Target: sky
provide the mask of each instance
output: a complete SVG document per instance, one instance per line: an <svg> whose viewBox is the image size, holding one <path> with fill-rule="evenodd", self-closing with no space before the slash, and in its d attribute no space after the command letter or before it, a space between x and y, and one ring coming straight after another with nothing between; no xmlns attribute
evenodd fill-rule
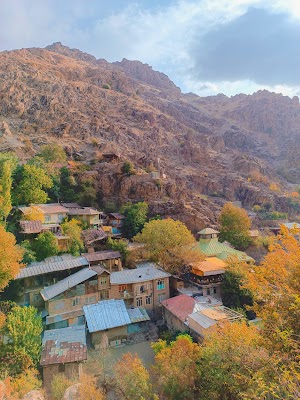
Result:
<svg viewBox="0 0 300 400"><path fill-rule="evenodd" d="M250 94L260 89L266 89L289 96L300 95L300 0L116 0L0 0L1 7L0 18L0 51L31 47L44 47L58 41L67 46L81 50L111 62L124 59L139 60L168 75L183 92L192 92L201 96L216 95L221 92L229 96L241 93Z"/></svg>

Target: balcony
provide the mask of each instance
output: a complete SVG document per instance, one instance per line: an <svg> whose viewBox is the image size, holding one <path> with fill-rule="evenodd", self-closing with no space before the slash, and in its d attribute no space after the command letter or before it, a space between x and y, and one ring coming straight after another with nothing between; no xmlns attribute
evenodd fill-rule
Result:
<svg viewBox="0 0 300 400"><path fill-rule="evenodd" d="M121 299L129 299L134 297L134 293L132 292L128 292L124 291L126 292L119 292L119 295Z"/></svg>

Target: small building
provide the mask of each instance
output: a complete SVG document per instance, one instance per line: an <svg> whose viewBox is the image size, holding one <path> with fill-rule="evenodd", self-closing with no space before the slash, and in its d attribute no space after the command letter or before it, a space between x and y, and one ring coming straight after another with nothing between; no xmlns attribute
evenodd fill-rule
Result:
<svg viewBox="0 0 300 400"><path fill-rule="evenodd" d="M165 323L169 329L174 331L189 332L194 339L200 342L202 341L213 326L225 322L232 322L240 320L245 317L243 315L222 305L220 301L209 296L199 296L194 297L183 294L162 302L162 312Z"/></svg>
<svg viewBox="0 0 300 400"><path fill-rule="evenodd" d="M121 256L120 252L111 250L103 250L105 251L100 251L82 254L87 259L91 266L98 265L100 265L107 269L110 273L112 272L121 271L122 269L122 263Z"/></svg>
<svg viewBox="0 0 300 400"><path fill-rule="evenodd" d="M115 235L121 235L122 231L123 224L125 217L125 216L119 213L109 213L108 216L108 225L112 227L112 234Z"/></svg>
<svg viewBox="0 0 300 400"><path fill-rule="evenodd" d="M43 380L46 391L49 393L51 387L51 383L54 376L59 373L64 373L68 379L79 379L82 372L82 363L87 360L87 351L85 325L79 326L45 331L42 341L42 351L40 364L41 364L43 371Z"/></svg>
<svg viewBox="0 0 300 400"><path fill-rule="evenodd" d="M125 343L129 333L136 330L130 328L130 326L141 322L147 321L150 319L146 311L142 308L127 309L123 300L118 300L112 299L110 300L100 301L99 303L82 307L84 312L88 329L91 336L92 344L96 347L101 344L104 335L107 337L109 346L117 346Z"/></svg>
<svg viewBox="0 0 300 400"><path fill-rule="evenodd" d="M104 222L103 217L103 213L94 208L90 207L83 207L75 208L71 207L70 209L69 207L67 214L70 218L74 218L83 222L87 223L88 227L91 228L97 228L103 225Z"/></svg>
<svg viewBox="0 0 300 400"><path fill-rule="evenodd" d="M128 307L143 307L149 310L155 310L160 305L161 301L170 297L169 281L170 275L159 268L157 264L149 262L145 262L137 264L137 268L133 269L129 269L111 273L110 278L110 298L120 299L124 299Z"/></svg>
<svg viewBox="0 0 300 400"><path fill-rule="evenodd" d="M99 250L107 238L107 235L102 228L99 228L95 229L89 229L82 231L81 236L83 240L85 247L88 251L89 252L94 252L95 250Z"/></svg>
<svg viewBox="0 0 300 400"><path fill-rule="evenodd" d="M18 209L25 217L26 219L26 214L30 213L30 208L32 208L43 216L43 220L41 222L45 224L60 224L62 221L67 215L68 209L60 204L58 203L51 203L49 204L33 204L29 207L19 207Z"/></svg>
<svg viewBox="0 0 300 400"><path fill-rule="evenodd" d="M236 256L239 260L249 262L254 262L253 258L249 257L246 253L235 249L224 243L219 242L218 237L219 232L210 228L206 228L198 232L199 236L199 240L195 248L208 257L216 257L222 260L226 260L229 256Z"/></svg>

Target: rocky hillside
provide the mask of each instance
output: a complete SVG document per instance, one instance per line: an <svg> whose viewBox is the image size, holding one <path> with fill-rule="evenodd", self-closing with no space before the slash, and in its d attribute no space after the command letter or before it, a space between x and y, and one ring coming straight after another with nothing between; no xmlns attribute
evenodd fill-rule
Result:
<svg viewBox="0 0 300 400"><path fill-rule="evenodd" d="M249 206L271 202L280 210L287 211L289 199L283 194L294 189L292 184L300 181L300 109L298 97L293 99L265 91L258 92L251 96L239 95L229 98L223 95L205 98L190 94L182 94L179 88L165 75L138 61L129 61L124 59L120 62L110 63L56 42L44 49L34 48L0 53L0 150L14 150L23 160L36 153L42 144L55 141L65 146L71 156L79 152L84 162L93 164L92 169L96 171L97 189L101 198L121 203L125 201L144 199L149 202L153 213L158 212L184 220L194 231L214 221L216 213L225 200L239 200ZM133 161L137 174L129 176L123 174L121 168L125 160ZM102 155L109 152L119 153L121 157L117 163L104 162ZM282 190L274 192L269 189L271 182L276 182Z"/></svg>

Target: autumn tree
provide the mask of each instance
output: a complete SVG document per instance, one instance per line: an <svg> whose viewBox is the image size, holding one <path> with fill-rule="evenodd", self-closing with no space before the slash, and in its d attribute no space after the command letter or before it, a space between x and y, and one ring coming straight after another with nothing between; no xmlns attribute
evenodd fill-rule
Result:
<svg viewBox="0 0 300 400"><path fill-rule="evenodd" d="M0 177L0 220L4 225L6 224L6 220L12 208L11 198L12 178L12 170L10 161L8 160L3 163L2 169Z"/></svg>
<svg viewBox="0 0 300 400"><path fill-rule="evenodd" d="M145 249L148 254L149 259L160 264L162 267L171 272L177 271L184 266L196 262L202 261L204 256L200 254L200 252L195 249L196 242L192 234L182 222L171 219L166 219L164 220L153 220L146 223L142 231L134 237L134 242L145 243Z"/></svg>
<svg viewBox="0 0 300 400"><path fill-rule="evenodd" d="M75 219L71 219L70 221L66 221L61 225L62 231L64 235L69 236L68 245L68 250L71 254L75 255L79 255L82 250L84 249L84 245L82 240L81 238L81 234L82 230L80 221L79 221Z"/></svg>
<svg viewBox="0 0 300 400"><path fill-rule="evenodd" d="M169 400L183 400L194 399L196 386L197 372L197 363L200 352L200 348L198 344L194 343L189 335L178 335L175 341L171 342L168 346L165 341L159 341L152 345L156 354L155 357L155 363L153 367L154 373L154 385L158 392L159 398L163 398Z"/></svg>
<svg viewBox="0 0 300 400"><path fill-rule="evenodd" d="M49 231L47 231L39 234L37 238L35 239L33 244L32 247L34 252L35 252L37 260L40 261L44 260L46 258L57 254L59 250L58 248L57 241L53 233Z"/></svg>
<svg viewBox="0 0 300 400"><path fill-rule="evenodd" d="M116 383L117 381L117 389L121 398L127 400L127 399L134 400L149 400L153 398L152 393L152 386L150 382L150 377L149 373L139 358L137 354L125 353L127 354L123 354L122 359L118 361L114 368Z"/></svg>
<svg viewBox="0 0 300 400"><path fill-rule="evenodd" d="M251 222L247 214L246 210L240 208L235 206L231 203L226 203L223 207L221 213L219 217L220 229L220 241L228 241L234 246L241 249L246 248L250 244L251 240L249 230L250 230Z"/></svg>
<svg viewBox="0 0 300 400"><path fill-rule="evenodd" d="M130 239L141 231L147 219L148 209L148 204L145 202L139 202L135 204L128 204L122 207L121 211L126 217L123 224L123 231L125 236Z"/></svg>
<svg viewBox="0 0 300 400"><path fill-rule="evenodd" d="M50 188L52 185L52 181L44 169L35 165L26 164L19 168L18 174L20 182L18 184L14 189L14 195L16 204L47 203L48 196L45 190Z"/></svg>
<svg viewBox="0 0 300 400"><path fill-rule="evenodd" d="M38 220L42 222L44 222L44 215L40 208L34 205L29 206L31 207L27 207L25 211L24 210L23 218L21 219L30 221L34 220L36 221Z"/></svg>
<svg viewBox="0 0 300 400"><path fill-rule="evenodd" d="M35 366L39 361L41 345L41 334L43 330L42 319L37 310L37 309L31 306L25 307L16 306L7 314L5 325L3 329L5 335L8 339L7 348L12 350L14 352L22 352L28 355Z"/></svg>
<svg viewBox="0 0 300 400"><path fill-rule="evenodd" d="M21 261L23 256L23 252L21 248L16 245L16 240L13 234L6 232L3 226L0 226L0 255L1 253L0 262L0 292L7 285L10 280L15 278L19 271L22 266Z"/></svg>
<svg viewBox="0 0 300 400"><path fill-rule="evenodd" d="M103 392L100 388L97 387L97 381L96 377L90 376L92 375L83 374L80 376L80 380L79 382L80 384L78 388L78 393L76 397L76 400L104 400L105 398Z"/></svg>
<svg viewBox="0 0 300 400"><path fill-rule="evenodd" d="M63 148L59 145L55 143L51 143L41 147L41 149L39 155L42 158L48 163L54 163L65 162L66 160L66 154Z"/></svg>

